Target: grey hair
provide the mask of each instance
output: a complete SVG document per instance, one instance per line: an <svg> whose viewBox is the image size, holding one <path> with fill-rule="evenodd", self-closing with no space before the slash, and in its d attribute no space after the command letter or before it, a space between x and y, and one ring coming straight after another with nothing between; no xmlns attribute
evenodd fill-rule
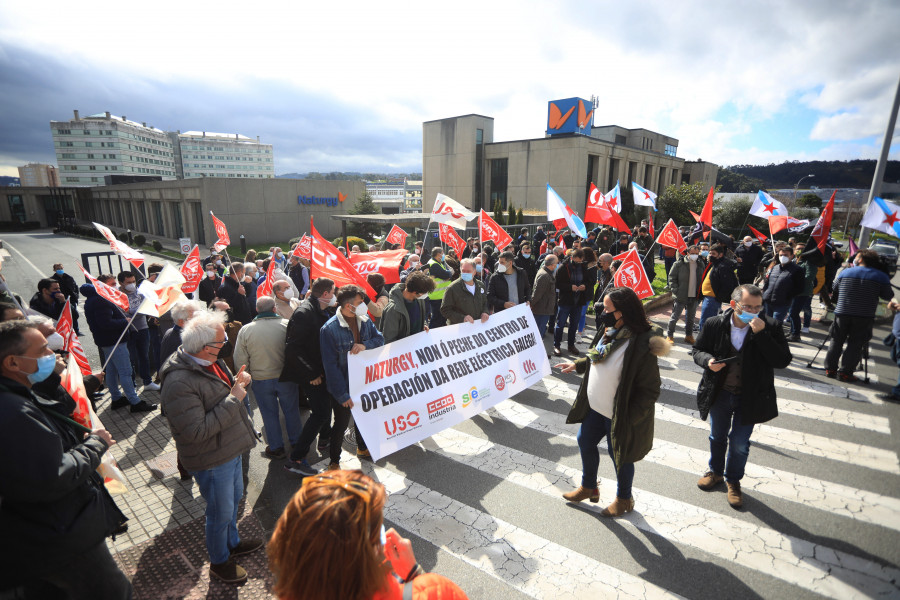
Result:
<svg viewBox="0 0 900 600"><path fill-rule="evenodd" d="M762 297L763 293L761 289L755 285L751 284L742 284L734 289L730 299L736 302L741 302L744 292L751 296L758 297Z"/></svg>
<svg viewBox="0 0 900 600"><path fill-rule="evenodd" d="M197 312L205 309L204 303L198 300L183 299L174 304L171 309L171 316L174 321L181 321L189 319Z"/></svg>
<svg viewBox="0 0 900 600"><path fill-rule="evenodd" d="M275 281L274 281L272 285L273 292L275 291L275 287L282 283L285 285L283 286L279 286L279 289L285 288L284 289L291 287L291 283L289 280L285 279L279 279Z"/></svg>
<svg viewBox="0 0 900 600"><path fill-rule="evenodd" d="M544 264L545 266L549 266L555 264L559 262L559 257L552 253L547 255L544 259Z"/></svg>
<svg viewBox="0 0 900 600"><path fill-rule="evenodd" d="M471 266L474 271L475 267L475 263L476 264L473 259L469 258L465 258L460 261L460 268L461 270L462 266L467 265Z"/></svg>
<svg viewBox="0 0 900 600"><path fill-rule="evenodd" d="M216 333L218 326L224 326L227 317L226 313L219 311L201 311L194 314L194 316L185 323L182 333L182 346L185 351L190 354L195 354L201 352L206 345L215 342Z"/></svg>
<svg viewBox="0 0 900 600"><path fill-rule="evenodd" d="M48 317L42 314L33 314L26 317L28 321L38 326L54 325L54 321Z"/></svg>
<svg viewBox="0 0 900 600"><path fill-rule="evenodd" d="M257 271L257 267L255 263L253 262L248 262L244 263L245 272L248 270L253 270L254 272Z"/></svg>
<svg viewBox="0 0 900 600"><path fill-rule="evenodd" d="M275 303L274 297L268 296L261 296L256 301L256 309L258 313L266 312L270 312L274 311Z"/></svg>

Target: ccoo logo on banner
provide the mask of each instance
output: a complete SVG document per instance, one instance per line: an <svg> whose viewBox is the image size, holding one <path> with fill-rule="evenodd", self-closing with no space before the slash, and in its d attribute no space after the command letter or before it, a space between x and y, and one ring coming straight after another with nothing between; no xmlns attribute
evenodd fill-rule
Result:
<svg viewBox="0 0 900 600"><path fill-rule="evenodd" d="M375 460L408 446L470 418L536 383L551 372L546 353L531 310L526 305L519 305L491 316L487 322L463 323L420 333L378 348L348 356L348 368L353 417Z"/></svg>

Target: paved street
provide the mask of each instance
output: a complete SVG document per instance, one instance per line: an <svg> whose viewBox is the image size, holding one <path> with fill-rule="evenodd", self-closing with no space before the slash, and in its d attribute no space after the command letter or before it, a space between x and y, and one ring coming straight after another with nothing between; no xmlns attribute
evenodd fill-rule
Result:
<svg viewBox="0 0 900 600"><path fill-rule="evenodd" d="M889 323L878 324L870 348L870 386L842 384L807 366L828 330L815 320L805 342L790 344L795 357L790 368L777 372L780 417L755 429L744 487L744 510L735 511L726 503L724 489L702 493L695 484L708 462L708 425L696 413L695 391L701 371L691 360L680 323L672 353L659 361L664 388L657 406L654 450L637 465L634 483L635 512L611 522L598 514L615 496L615 473L603 446L600 463L601 503L569 505L559 496L581 482L576 426L564 424L580 378L555 374L484 414L374 464L345 455L344 468L361 468L383 482L389 493L385 521L412 539L418 561L427 569L451 577L473 599L650 597L721 598L900 598L900 445L895 434L900 428L900 406L876 398L897 381L897 369L880 340L890 331ZM109 411L107 397L98 405L98 414L120 443L111 450L129 478L133 491L116 499L130 520L128 533L109 545L136 584L139 598L186 597L261 597L270 583L263 552L247 559L251 580L239 590L208 581L202 535L203 502L195 485L170 474L159 479L144 463L175 450L164 419L158 412L142 415ZM41 233L3 234L3 273L26 302L53 262L62 262L73 277L80 253L105 250L105 244ZM250 454L244 532L269 531L300 480L282 469L282 462L265 459L261 444ZM86 325L82 320L83 343L94 366L100 364ZM667 317L664 311L653 316L662 325ZM158 402L158 393L148 392L146 399ZM822 366L824 350L814 364Z"/></svg>

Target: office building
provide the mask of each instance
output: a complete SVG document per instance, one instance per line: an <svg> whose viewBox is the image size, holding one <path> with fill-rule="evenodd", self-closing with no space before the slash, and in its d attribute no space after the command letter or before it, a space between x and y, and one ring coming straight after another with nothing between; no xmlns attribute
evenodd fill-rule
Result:
<svg viewBox="0 0 900 600"><path fill-rule="evenodd" d="M366 191L383 214L413 213L422 212L422 181L404 180L399 180L372 182L366 182Z"/></svg>
<svg viewBox="0 0 900 600"><path fill-rule="evenodd" d="M199 131L189 131L184 133L176 132L169 136L175 143L178 178L213 177L265 179L275 177L273 150L273 145L261 143L258 137L254 139L238 134L228 134Z"/></svg>
<svg viewBox="0 0 900 600"><path fill-rule="evenodd" d="M51 165L35 163L31 163L18 168L19 177L21 186L45 187L59 187L60 183L57 168Z"/></svg>

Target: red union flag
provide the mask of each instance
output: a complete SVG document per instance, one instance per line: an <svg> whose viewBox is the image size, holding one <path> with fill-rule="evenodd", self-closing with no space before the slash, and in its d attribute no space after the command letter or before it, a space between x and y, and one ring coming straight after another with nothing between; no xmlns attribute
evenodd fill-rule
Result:
<svg viewBox="0 0 900 600"><path fill-rule="evenodd" d="M73 327L73 321L70 302L67 300L66 304L56 324L56 331L62 336L64 341L62 350L70 353L75 360L82 373L89 376L92 373L91 368L83 348Z"/></svg>
<svg viewBox="0 0 900 600"><path fill-rule="evenodd" d="M210 212L218 238L217 242L212 247L218 252L224 249L230 244L230 240L226 226L222 221L215 217L212 211Z"/></svg>
<svg viewBox="0 0 900 600"><path fill-rule="evenodd" d="M309 260L311 256L312 238L305 234L297 244L291 256L295 256Z"/></svg>
<svg viewBox="0 0 900 600"><path fill-rule="evenodd" d="M768 239L765 235L760 232L753 227L748 225L749 228L754 234L760 242L761 244L765 244L765 243Z"/></svg>
<svg viewBox="0 0 900 600"><path fill-rule="evenodd" d="M311 278L325 277L334 281L337 287L352 284L360 286L372 300L377 294L364 278L355 268L329 241L322 237L311 222L311 229L313 240L311 266Z"/></svg>
<svg viewBox="0 0 900 600"><path fill-rule="evenodd" d="M120 291L96 279L78 263L76 263L83 273L93 286L99 295L115 305L125 312L129 311L129 303L127 295Z"/></svg>
<svg viewBox="0 0 900 600"><path fill-rule="evenodd" d="M482 209L480 212L479 223L480 239L481 243L488 240L493 242L498 250L501 251L512 242L512 237L504 230Z"/></svg>
<svg viewBox="0 0 900 600"><path fill-rule="evenodd" d="M144 264L144 258L142 254L116 238L112 231L108 228L93 221L93 224L107 240L112 250L117 254L123 257L138 269Z"/></svg>
<svg viewBox="0 0 900 600"><path fill-rule="evenodd" d="M399 244L401 247L404 246L408 235L404 230L395 224L389 233L386 237L385 242L392 244Z"/></svg>
<svg viewBox="0 0 900 600"><path fill-rule="evenodd" d="M627 287L632 289L637 295L640 300L654 295L653 291L636 249L632 249L625 254L622 264L616 271L614 278L615 285L619 287Z"/></svg>
<svg viewBox="0 0 900 600"><path fill-rule="evenodd" d="M604 212L605 197L595 185L594 183L591 183L588 198L584 221L587 222L602 224L606 223L607 215L603 213L609 211L606 208Z"/></svg>
<svg viewBox="0 0 900 600"><path fill-rule="evenodd" d="M274 292L273 288L274 282L274 271L279 262L271 260L268 267L264 281L257 289L257 299L268 296L273 296Z"/></svg>
<svg viewBox="0 0 900 600"><path fill-rule="evenodd" d="M673 219L670 218L669 220L661 231L659 236L656 241L659 244L665 246L670 247L682 252L686 252L687 246L684 240L680 234L675 224Z"/></svg>
<svg viewBox="0 0 900 600"><path fill-rule="evenodd" d="M385 283L390 284L399 283L400 279L400 267L402 260L408 253L405 249L374 252L360 253L351 254L348 260L362 277L365 277L371 273L380 273L385 279Z"/></svg>
<svg viewBox="0 0 900 600"><path fill-rule="evenodd" d="M203 276L203 271L199 257L199 249L196 244L188 255L180 268L180 272L186 281L181 288L182 292L187 293L191 293L196 291Z"/></svg>
<svg viewBox="0 0 900 600"><path fill-rule="evenodd" d="M801 231L810 225L809 220L802 220L786 215L779 216L768 216L770 235L774 235L782 230L789 229L792 231Z"/></svg>
<svg viewBox="0 0 900 600"><path fill-rule="evenodd" d="M466 243L455 231L451 226L441 223L439 226L439 235L442 242L454 249L458 258L462 259L462 254L466 247Z"/></svg>

